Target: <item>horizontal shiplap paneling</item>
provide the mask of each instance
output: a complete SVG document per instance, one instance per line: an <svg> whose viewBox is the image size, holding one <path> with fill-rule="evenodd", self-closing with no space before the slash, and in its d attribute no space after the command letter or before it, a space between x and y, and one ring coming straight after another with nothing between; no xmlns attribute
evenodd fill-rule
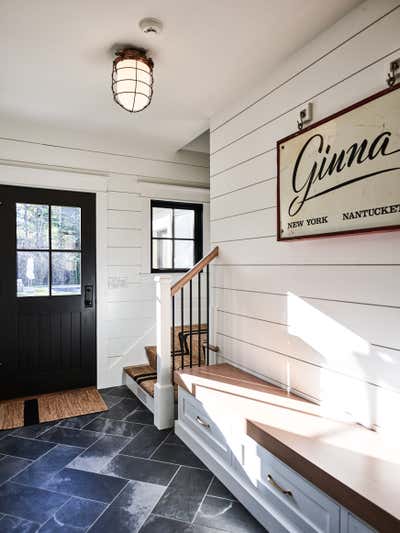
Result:
<svg viewBox="0 0 400 533"><path fill-rule="evenodd" d="M320 298L331 300L388 306L400 306L400 266L394 267L390 265L378 266L360 266L320 265L316 266L310 265L289 265L227 266L217 265L215 269L215 285L220 288L285 295L290 292L301 297Z"/></svg>
<svg viewBox="0 0 400 533"><path fill-rule="evenodd" d="M143 205L143 199L136 194L116 192L109 192L108 195L108 209L112 210L127 211L142 211Z"/></svg>
<svg viewBox="0 0 400 533"><path fill-rule="evenodd" d="M210 129L213 135L209 141L213 142L218 129L225 127L228 123L234 120L274 92L282 87L289 80L296 78L310 66L317 63L327 57L338 47L350 40L357 38L358 33L377 23L383 17L399 6L398 0L368 0L339 21L327 29L285 61L280 63L279 68L260 85L246 92L243 97L226 108L221 110L211 118L211 125Z"/></svg>
<svg viewBox="0 0 400 533"><path fill-rule="evenodd" d="M366 234L354 236L346 236L314 240L310 239L293 242L282 241L277 243L275 236L268 238L224 243L220 251L220 262L226 264L332 264L362 265L367 264L390 264L400 265L400 250L398 234L394 233L376 234ZM212 236L213 242L218 243Z"/></svg>
<svg viewBox="0 0 400 533"><path fill-rule="evenodd" d="M123 211L119 211L115 210L113 211L108 211L108 228L114 228L137 229L141 229L143 226L143 215L141 212Z"/></svg>
<svg viewBox="0 0 400 533"><path fill-rule="evenodd" d="M285 242L276 241L276 141L296 131L296 120L301 107L310 100L314 105L314 120L319 120L382 89L389 61L398 57L400 46L398 31L400 20L400 6L388 0L379 4L369 1L344 18L273 73L251 102L246 96L231 108L231 114L222 112L211 123L211 241L220 246L220 257L214 270L215 302L217 310L217 339L223 358L239 366L321 402L329 410L335 405L365 424L382 427L391 426L385 408L393 414L400 408L400 337L398 325L400 320L400 259L399 232Z"/></svg>
<svg viewBox="0 0 400 533"><path fill-rule="evenodd" d="M374 344L400 350L400 331L397 326L400 322L400 308L388 307L309 298L303 298L289 292L285 295L248 292L216 289L215 301L219 310L232 314L247 317L292 328L294 331L302 323L307 331L314 327L314 321L321 325L315 329L332 328L336 324L351 333ZM310 321L310 325L305 324L306 320Z"/></svg>
<svg viewBox="0 0 400 533"><path fill-rule="evenodd" d="M374 384L400 392L400 351L374 346L345 326L342 322L338 322L315 308L308 309L309 304L303 302L299 307L302 314L292 310L290 326L262 321L247 317L219 312L217 322L217 331L222 334L291 358L324 368L328 368L356 378L362 375L364 380Z"/></svg>
<svg viewBox="0 0 400 533"><path fill-rule="evenodd" d="M214 199L211 204L210 212L212 221L244 213L256 211L262 209L273 207L276 205L276 179L266 181L254 185L254 186L241 190L235 191L228 195Z"/></svg>
<svg viewBox="0 0 400 533"><path fill-rule="evenodd" d="M125 229L119 228L117 229L108 229L107 233L108 235L108 245L111 247L133 247L142 245L142 231L137 229L131 229L127 228Z"/></svg>
<svg viewBox="0 0 400 533"><path fill-rule="evenodd" d="M389 15L379 19L375 24L368 26L354 38L336 46L332 51L317 63L312 64L295 78L290 79L280 88L214 133L212 137L211 152L215 155L210 173L218 172L216 161L219 157L223 162L229 153L228 159L232 159L231 155L240 141L237 139L245 139L250 136L249 132L256 130L262 133L263 124L270 121L294 107L300 105L364 67L393 51L394 44L398 43L398 26L400 22L400 9L393 10L393 6L382 10L383 14L390 11ZM229 145L232 152L228 152L222 148ZM362 88L358 91L369 90L369 87ZM379 31L379 39L374 38Z"/></svg>

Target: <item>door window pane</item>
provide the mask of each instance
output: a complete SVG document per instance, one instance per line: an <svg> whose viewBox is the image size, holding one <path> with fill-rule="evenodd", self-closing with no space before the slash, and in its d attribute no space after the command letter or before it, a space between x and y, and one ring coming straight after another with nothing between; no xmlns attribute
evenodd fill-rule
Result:
<svg viewBox="0 0 400 533"><path fill-rule="evenodd" d="M153 268L158 269L172 269L172 240L160 240L154 239L152 244L153 246Z"/></svg>
<svg viewBox="0 0 400 533"><path fill-rule="evenodd" d="M81 208L77 207L61 206L51 206L51 220L52 248L55 249L80 250L81 246Z"/></svg>
<svg viewBox="0 0 400 533"><path fill-rule="evenodd" d="M52 295L77 295L81 294L81 256L80 252L52 252Z"/></svg>
<svg viewBox="0 0 400 533"><path fill-rule="evenodd" d="M168 208L153 208L152 219L152 223L153 237L157 237L172 238L172 222L173 210Z"/></svg>
<svg viewBox="0 0 400 533"><path fill-rule="evenodd" d="M174 256L175 261L174 268L178 269L182 269L191 268L194 263L194 241L185 241L175 241L175 258Z"/></svg>
<svg viewBox="0 0 400 533"><path fill-rule="evenodd" d="M194 239L194 216L195 214L193 210L174 209L174 220L175 238L183 238Z"/></svg>
<svg viewBox="0 0 400 533"><path fill-rule="evenodd" d="M49 252L37 252L17 251L17 293L18 297L45 296L49 295Z"/></svg>
<svg viewBox="0 0 400 533"><path fill-rule="evenodd" d="M16 203L17 227L17 249L49 249L49 209L47 205Z"/></svg>

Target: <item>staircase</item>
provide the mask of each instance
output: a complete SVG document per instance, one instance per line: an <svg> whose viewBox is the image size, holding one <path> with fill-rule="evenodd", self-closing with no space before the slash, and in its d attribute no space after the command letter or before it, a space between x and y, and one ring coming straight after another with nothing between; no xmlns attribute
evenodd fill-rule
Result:
<svg viewBox="0 0 400 533"><path fill-rule="evenodd" d="M175 362L171 362L171 369L179 370L188 367L206 365L206 355L207 325L202 323L199 330L198 324L192 324L192 328L190 325L176 326L171 332L171 344L176 347L175 351L170 353ZM157 350L156 346L146 346L145 350L148 361L148 364L125 367L124 372L135 381L137 385L154 399L154 387L157 381ZM177 386L174 384L174 391L175 401L177 401ZM174 332L174 340L172 340L173 330ZM174 376L171 376L172 381Z"/></svg>
<svg viewBox="0 0 400 533"><path fill-rule="evenodd" d="M174 383L174 371L186 368L208 365L215 362L215 354L219 349L210 344L210 312L209 267L212 260L218 256L218 247L216 247L177 282L171 286L171 276L165 275L156 277L157 295L156 299L157 313L157 346L145 346L148 363L124 368L124 379L126 384L154 414L154 422L158 429L165 429L173 425L174 417L174 404L177 400L177 387ZM196 302L193 298L194 287L196 291Z"/></svg>

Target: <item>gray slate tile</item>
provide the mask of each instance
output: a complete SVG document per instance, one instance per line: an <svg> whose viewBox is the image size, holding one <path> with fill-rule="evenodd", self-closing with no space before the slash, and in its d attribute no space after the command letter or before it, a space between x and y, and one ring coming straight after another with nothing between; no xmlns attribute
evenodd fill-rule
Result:
<svg viewBox="0 0 400 533"><path fill-rule="evenodd" d="M62 445L58 445L32 464L15 478L14 481L25 485L34 486L40 488L55 474L63 468L82 452L83 448Z"/></svg>
<svg viewBox="0 0 400 533"><path fill-rule="evenodd" d="M61 444L86 448L93 444L101 435L92 431L80 430L61 427L58 426L51 429L38 438L41 440Z"/></svg>
<svg viewBox="0 0 400 533"><path fill-rule="evenodd" d="M91 414L64 419L59 422L59 426L64 427L76 429L81 429L88 424L93 420L102 414L100 413L89 413Z"/></svg>
<svg viewBox="0 0 400 533"><path fill-rule="evenodd" d="M265 528L258 523L255 519L240 503L213 497L207 496L201 506L195 520L195 524L217 528L234 533L261 533L265 532Z"/></svg>
<svg viewBox="0 0 400 533"><path fill-rule="evenodd" d="M22 427L15 430L13 435L28 438L36 438L57 424L58 424L58 420L54 422L49 422Z"/></svg>
<svg viewBox="0 0 400 533"><path fill-rule="evenodd" d="M125 398L111 408L107 411L102 414L102 418L118 420L122 420L128 415L133 412L137 408L139 404L139 400L135 398Z"/></svg>
<svg viewBox="0 0 400 533"><path fill-rule="evenodd" d="M111 460L111 462L101 471L105 474L133 480L142 481L167 486L179 467L175 465L153 461L145 459L130 457L122 455L118 455Z"/></svg>
<svg viewBox="0 0 400 533"><path fill-rule="evenodd" d="M42 523L46 521L69 499L68 496L57 494L33 487L28 487L11 482L8 482L0 487L0 512L6 513L35 522Z"/></svg>
<svg viewBox="0 0 400 533"><path fill-rule="evenodd" d="M188 447L184 446L176 446L178 445L163 443L157 450L152 457L152 459L193 467L207 469L207 468Z"/></svg>
<svg viewBox="0 0 400 533"><path fill-rule="evenodd" d="M0 453L4 453L6 455L10 455L27 459L36 459L48 451L56 445L48 442L42 442L38 440L29 439L17 437L10 435L1 440L0 441Z"/></svg>
<svg viewBox="0 0 400 533"><path fill-rule="evenodd" d="M94 525L91 529L91 533L108 533L116 529L116 523L118 533L133 533L138 532L165 489L161 486L135 481L131 481L106 511Z"/></svg>
<svg viewBox="0 0 400 533"><path fill-rule="evenodd" d="M139 533L222 533L221 530L195 525L151 514L141 529Z"/></svg>
<svg viewBox="0 0 400 533"><path fill-rule="evenodd" d="M214 477L213 481L208 491L207 495L231 500L235 501L236 499L230 491L215 477Z"/></svg>
<svg viewBox="0 0 400 533"><path fill-rule="evenodd" d="M39 530L40 524L27 520L20 518L9 516L4 516L0 521L0 533L34 533Z"/></svg>
<svg viewBox="0 0 400 533"><path fill-rule="evenodd" d="M163 496L155 508L154 513L167 517L188 522L192 521L196 514L213 477L209 471L185 467L181 467L179 471L169 485Z"/></svg>
<svg viewBox="0 0 400 533"><path fill-rule="evenodd" d="M134 437L143 427L143 425L135 424L130 422L107 419L101 417L88 424L84 429L94 431L101 433L120 436Z"/></svg>
<svg viewBox="0 0 400 533"><path fill-rule="evenodd" d="M159 430L154 426L144 426L142 430L120 453L126 455L138 457L149 458L157 448L169 434L170 430Z"/></svg>
<svg viewBox="0 0 400 533"><path fill-rule="evenodd" d="M102 475L95 473L69 468L64 468L43 484L43 488L59 493L98 501L107 503L111 501L127 483L126 480Z"/></svg>
<svg viewBox="0 0 400 533"><path fill-rule="evenodd" d="M97 519L106 508L107 504L99 502L91 501L78 498L73 498L69 501L56 512L54 518L47 522L40 531L42 533L62 532L69 531L77 533L77 531L82 532L87 530Z"/></svg>
<svg viewBox="0 0 400 533"><path fill-rule="evenodd" d="M109 394L123 398L136 398L136 397L125 384L121 386L111 387L103 389L100 389L99 392L102 396L106 394L107 395Z"/></svg>
<svg viewBox="0 0 400 533"><path fill-rule="evenodd" d="M94 472L100 472L106 465L120 450L126 446L130 439L126 437L104 435L78 457L77 457L69 464L69 468L74 468Z"/></svg>
<svg viewBox="0 0 400 533"><path fill-rule="evenodd" d="M139 423L153 426L154 422L154 416L152 412L150 410L146 409L142 409L138 408L132 413L128 416L126 418L127 421Z"/></svg>
<svg viewBox="0 0 400 533"><path fill-rule="evenodd" d="M27 467L31 464L31 461L29 460L16 457L6 456L0 462L0 484L1 484L8 480L19 472Z"/></svg>

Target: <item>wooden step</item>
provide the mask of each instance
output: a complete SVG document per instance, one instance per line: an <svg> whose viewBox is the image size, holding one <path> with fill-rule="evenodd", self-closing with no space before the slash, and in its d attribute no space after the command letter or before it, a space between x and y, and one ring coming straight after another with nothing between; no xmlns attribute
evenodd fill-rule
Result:
<svg viewBox="0 0 400 533"><path fill-rule="evenodd" d="M157 379L155 378L149 378L149 379L141 381L139 384L140 387L151 396L154 397L154 388L157 381ZM177 385L174 385L174 398L175 402L177 402L178 396L178 389Z"/></svg>
<svg viewBox="0 0 400 533"><path fill-rule="evenodd" d="M152 366L148 365L135 365L133 366L125 367L124 370L130 377L136 381L141 378L147 376L153 376L156 372L156 371Z"/></svg>

